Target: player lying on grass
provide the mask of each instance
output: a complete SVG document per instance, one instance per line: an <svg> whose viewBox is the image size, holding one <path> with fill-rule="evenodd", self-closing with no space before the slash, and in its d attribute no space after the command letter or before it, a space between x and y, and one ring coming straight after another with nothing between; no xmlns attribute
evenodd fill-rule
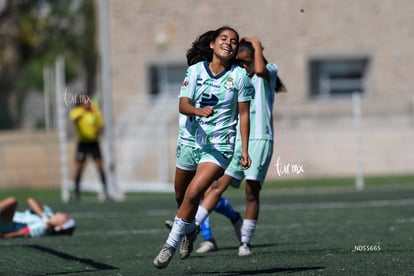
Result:
<svg viewBox="0 0 414 276"><path fill-rule="evenodd" d="M28 237L38 237L46 235L72 235L75 229L76 225L75 221L68 214L59 212L54 213L50 207L42 204L33 198L28 198L27 203L30 208L23 212L18 212L16 211L18 203L15 197L9 197L0 201L0 237L3 238Z"/></svg>

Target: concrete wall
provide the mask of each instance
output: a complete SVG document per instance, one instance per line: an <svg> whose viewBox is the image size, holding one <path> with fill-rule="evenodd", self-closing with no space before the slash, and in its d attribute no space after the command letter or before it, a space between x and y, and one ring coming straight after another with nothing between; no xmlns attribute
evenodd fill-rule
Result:
<svg viewBox="0 0 414 276"><path fill-rule="evenodd" d="M1 132L0 137L0 188L44 187L58 187L60 180L59 152L57 134L53 132L48 133L40 132L36 133L30 132Z"/></svg>
<svg viewBox="0 0 414 276"><path fill-rule="evenodd" d="M111 55L113 79L113 97L115 101L115 114L121 110L131 95L148 94L148 84L146 67L151 60L160 59L181 59L184 64L185 52L195 38L206 30L214 29L222 25L234 26L242 36L257 36L262 39L267 59L279 65L280 73L290 91L290 96L281 98L279 108L283 114L302 115L341 111L344 101L309 101L307 62L311 56L320 56L367 55L371 59L368 82L368 90L365 100L370 102L370 108L376 110L376 103L391 102L396 109L408 108L405 104L413 95L414 79L411 75L414 64L411 45L414 45L414 26L413 21L414 3L409 0L390 1L386 0L347 1L335 0L282 0L278 1L266 0L258 1L240 0L221 1L213 0L206 1L182 0L178 1L150 0L142 1L110 1L110 11Z"/></svg>
<svg viewBox="0 0 414 276"><path fill-rule="evenodd" d="M356 152L355 135L352 114L352 101L350 97L326 99L313 99L309 97L308 61L313 57L364 56L369 58L367 81L367 90L362 98L363 128L362 134L364 170L370 174L413 173L413 166L409 163L413 158L408 149L413 149L413 94L414 80L411 76L414 68L414 56L411 49L414 44L414 2L407 0L390 1L386 0L347 1L337 0L283 0L277 1L267 0L257 1L241 0L219 1L215 0L203 1L184 0L176 1L110 1L110 22L113 82L113 94L116 115L123 110L132 95L148 95L147 66L153 60L180 60L185 63L185 52L196 37L205 31L224 25L230 25L237 29L242 36L257 36L262 39L267 59L278 64L280 74L290 92L277 96L275 107L275 123L277 131L276 149L273 164L279 156L283 162L302 164L306 171L300 176L351 175L355 172ZM269 177L280 177L271 167ZM178 94L178 88L170 93Z"/></svg>

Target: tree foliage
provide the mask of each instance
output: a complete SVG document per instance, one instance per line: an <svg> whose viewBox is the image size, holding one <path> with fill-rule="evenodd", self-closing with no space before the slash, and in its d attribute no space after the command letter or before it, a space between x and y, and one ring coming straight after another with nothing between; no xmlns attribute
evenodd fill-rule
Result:
<svg viewBox="0 0 414 276"><path fill-rule="evenodd" d="M3 0L4 5L0 12L0 129L15 128L19 126L21 118L21 108L28 91L32 90L43 91L43 68L53 63L58 55L62 55L65 59L65 67L66 81L70 81L79 78L85 81L85 91L93 95L95 88L95 83L97 56L95 37L95 12L93 0L76 0L72 1L60 0L47 1L43 0Z"/></svg>

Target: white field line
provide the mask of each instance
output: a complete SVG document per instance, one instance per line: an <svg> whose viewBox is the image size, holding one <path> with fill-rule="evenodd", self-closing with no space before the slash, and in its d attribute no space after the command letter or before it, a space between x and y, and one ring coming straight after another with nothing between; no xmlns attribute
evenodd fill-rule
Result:
<svg viewBox="0 0 414 276"><path fill-rule="evenodd" d="M410 206L414 205L414 198L406 198L408 199L386 200L358 201L346 201L324 202L297 203L277 204L261 204L260 208L261 210L272 211L276 210L280 211L299 210L335 209L360 208L395 206ZM85 212L71 213L74 218L87 218L98 219L103 218L140 216L144 215L149 216L165 216L175 212L175 210L169 209L150 209L146 210L141 210L126 212L107 212L103 213L99 212ZM244 204L239 206L233 206L237 209L244 210Z"/></svg>
<svg viewBox="0 0 414 276"><path fill-rule="evenodd" d="M261 205L261 210L271 211L304 210L331 209L362 208L373 207L396 206L414 206L414 198L407 198L409 199L387 200L359 201L319 202L315 203L301 203L279 204L265 204ZM74 218L82 218L105 219L125 217L136 217L138 218L144 216L159 215L164 216L167 220L173 211L169 209L155 209L153 210L149 210L133 212L112 212L100 213L92 212L72 213ZM168 234L168 230L163 225L161 220L160 222L160 227L155 229L141 229L121 230L99 231L80 231L75 234L78 236L91 236L102 235L111 236L134 235L149 235ZM406 223L414 223L414 218L396 218L395 222L403 224ZM302 226L304 224L297 223L293 223L290 225L283 225L283 228L294 228ZM230 225L222 227L223 231L227 228L231 229L234 228ZM237 206L237 209L243 209L245 206Z"/></svg>
<svg viewBox="0 0 414 276"><path fill-rule="evenodd" d="M160 227L156 229L133 229L123 230L95 231L85 231L79 232L74 235L79 236L98 236L96 235L103 236L115 236L136 235L154 235L165 234L166 238L168 235L168 230L160 224Z"/></svg>
<svg viewBox="0 0 414 276"><path fill-rule="evenodd" d="M303 210L326 209L336 209L359 208L375 207L396 206L410 206L414 205L414 198L407 198L409 199L385 200L359 201L348 201L326 202L300 203L278 204L261 204L260 209L270 211L277 210Z"/></svg>

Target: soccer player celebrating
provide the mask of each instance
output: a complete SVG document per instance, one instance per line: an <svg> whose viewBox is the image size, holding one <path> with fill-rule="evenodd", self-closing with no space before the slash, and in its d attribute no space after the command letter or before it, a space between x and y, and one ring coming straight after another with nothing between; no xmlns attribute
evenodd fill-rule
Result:
<svg viewBox="0 0 414 276"><path fill-rule="evenodd" d="M250 244L254 234L259 213L259 208L260 204L259 199L260 193L273 153L273 143L274 131L272 114L275 92L287 91L277 74L277 66L267 62L263 55L263 48L261 42L258 38L243 38L240 42L237 56L240 61L242 66L248 71L255 92L250 104L250 126L249 147L252 159L252 166L246 170L241 170L238 161L241 155L241 141L237 140L233 159L224 174L218 181L214 182L206 192L196 215L196 221L201 224L209 214L214 209L222 194L226 190L229 185L239 187L243 179L246 179L245 197L246 201L246 206L245 217L241 229L241 243L238 253L239 256L247 256L252 253Z"/></svg>
<svg viewBox="0 0 414 276"><path fill-rule="evenodd" d="M180 259L188 258L193 248L193 243L197 235L197 228L194 220L200 199L208 187L223 174L233 155L238 115L240 119L240 132L241 146L238 165L246 169L250 167L251 161L248 154L249 120L249 109L252 90L249 78L244 69L237 65L236 57L239 41L239 34L232 28L225 26L215 30L206 32L193 42L192 46L187 52L188 67L179 98L179 135L177 143L176 155L175 191L178 208L173 225L165 244L153 262L154 266L161 269L167 267L180 243Z"/></svg>

